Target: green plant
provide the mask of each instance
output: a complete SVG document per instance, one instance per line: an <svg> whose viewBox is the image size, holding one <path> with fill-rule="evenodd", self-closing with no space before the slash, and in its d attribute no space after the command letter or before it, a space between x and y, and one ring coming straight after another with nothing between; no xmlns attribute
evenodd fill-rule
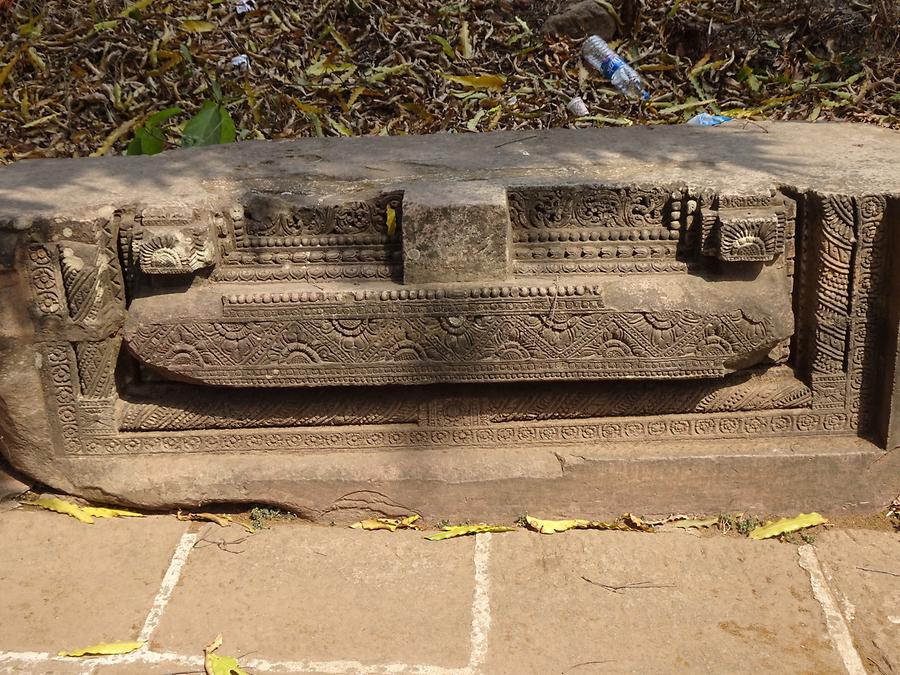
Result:
<svg viewBox="0 0 900 675"><path fill-rule="evenodd" d="M296 517L293 513L287 512L277 508L266 506L254 506L249 513L249 518L254 529L264 529L268 527L268 522L274 520L279 520L292 519Z"/></svg>
<svg viewBox="0 0 900 675"><path fill-rule="evenodd" d="M165 145L165 139L160 126L174 116L182 112L181 108L171 107L154 113L148 117L144 123L136 129L134 137L128 144L126 150L126 155L152 155L161 152Z"/></svg>
<svg viewBox="0 0 900 675"><path fill-rule="evenodd" d="M236 131L234 122L224 105L221 89L216 81L211 86L214 100L208 100L203 103L199 111L185 125L182 134L182 147L191 147L230 143L236 140Z"/></svg>
<svg viewBox="0 0 900 675"><path fill-rule="evenodd" d="M213 99L203 102L198 112L183 125L181 143L183 147L196 147L235 142L237 136L234 122L224 103L220 86L214 80L211 84ZM165 150L165 138L161 126L168 120L182 112L181 108L171 107L154 113L148 117L144 123L135 130L135 134L126 149L126 155L153 155Z"/></svg>
<svg viewBox="0 0 900 675"><path fill-rule="evenodd" d="M743 536L747 536L754 529L764 522L754 516L747 516L744 514L720 514L718 524L722 532L726 533L733 530Z"/></svg>

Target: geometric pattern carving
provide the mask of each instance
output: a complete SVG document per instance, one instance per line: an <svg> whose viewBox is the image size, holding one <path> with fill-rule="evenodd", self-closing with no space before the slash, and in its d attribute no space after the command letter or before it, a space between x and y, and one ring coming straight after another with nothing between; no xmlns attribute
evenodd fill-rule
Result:
<svg viewBox="0 0 900 675"><path fill-rule="evenodd" d="M121 341L120 337L103 340L79 342L74 345L79 374L82 396L97 398L105 398L114 395L114 373Z"/></svg>
<svg viewBox="0 0 900 675"><path fill-rule="evenodd" d="M262 300L258 305L238 303L236 308L259 309L281 319L222 322L151 322L134 306L125 335L130 351L147 364L195 381L225 386L297 386L533 380L720 377L729 371L727 363L770 348L784 336L775 334L770 318L751 319L739 309L720 313L686 310L652 311L621 311L605 308L602 298L585 293L571 297L512 297L427 300L295 301L289 297L275 306Z"/></svg>
<svg viewBox="0 0 900 675"><path fill-rule="evenodd" d="M787 368L775 368L759 376L734 375L720 381L706 380L655 383L652 388L638 383L590 384L543 383L539 391L499 385L464 387L445 396L423 400L422 392L415 388L346 389L261 391L203 390L191 385L148 386L122 403L120 425L123 431L177 431L273 427L419 424L426 427L467 426L502 423L662 414L732 412L800 408L810 404L810 390Z"/></svg>

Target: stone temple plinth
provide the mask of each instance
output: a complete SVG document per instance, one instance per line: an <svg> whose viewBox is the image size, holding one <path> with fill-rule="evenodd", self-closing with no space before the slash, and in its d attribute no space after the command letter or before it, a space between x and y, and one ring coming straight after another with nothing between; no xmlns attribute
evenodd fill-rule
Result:
<svg viewBox="0 0 900 675"><path fill-rule="evenodd" d="M792 124L714 128L673 127L261 142L169 153L153 157L31 161L0 168L0 450L14 467L44 483L91 499L154 508L217 502L274 502L320 520L344 520L365 511L474 519L510 517L529 510L567 515L637 512L875 508L900 487L898 407L895 376L900 305L900 133L856 125Z"/></svg>

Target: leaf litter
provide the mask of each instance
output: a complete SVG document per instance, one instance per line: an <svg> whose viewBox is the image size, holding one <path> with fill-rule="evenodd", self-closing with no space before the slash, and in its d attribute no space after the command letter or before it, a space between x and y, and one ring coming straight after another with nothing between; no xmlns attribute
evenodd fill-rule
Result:
<svg viewBox="0 0 900 675"><path fill-rule="evenodd" d="M213 81L222 87L221 109L206 108L206 123L193 140L230 139L232 120L235 139L411 134L683 122L701 110L746 119L848 120L900 128L898 3L885 0L791 0L775 3L758 0L628 0L602 4L615 11L620 30L610 44L642 74L653 97L646 105L625 99L581 63L579 41L540 33L544 19L567 4L561 0L472 0L450 4L441 0L312 0L302 5L284 0L233 3L202 0L97 0L76 4L65 0L12 0L0 8L0 163L35 157L61 157L124 152L134 128L155 113L178 107L182 111L157 126L164 147L175 147L187 121L203 110ZM570 119L565 103L580 95L592 114L588 118ZM234 68L232 59L244 54L254 68Z"/></svg>

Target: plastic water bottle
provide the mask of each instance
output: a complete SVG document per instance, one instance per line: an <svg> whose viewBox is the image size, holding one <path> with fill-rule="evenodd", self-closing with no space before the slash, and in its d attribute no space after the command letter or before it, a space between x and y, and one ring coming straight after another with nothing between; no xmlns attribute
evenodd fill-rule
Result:
<svg viewBox="0 0 900 675"><path fill-rule="evenodd" d="M733 118L723 115L716 115L708 113L699 113L688 120L685 124L696 126L715 126L732 120Z"/></svg>
<svg viewBox="0 0 900 675"><path fill-rule="evenodd" d="M583 44L582 55L586 62L610 80L614 87L627 97L638 98L645 100L649 99L649 93L644 89L642 80L635 70L631 67L609 47L605 40L595 34L587 38Z"/></svg>

